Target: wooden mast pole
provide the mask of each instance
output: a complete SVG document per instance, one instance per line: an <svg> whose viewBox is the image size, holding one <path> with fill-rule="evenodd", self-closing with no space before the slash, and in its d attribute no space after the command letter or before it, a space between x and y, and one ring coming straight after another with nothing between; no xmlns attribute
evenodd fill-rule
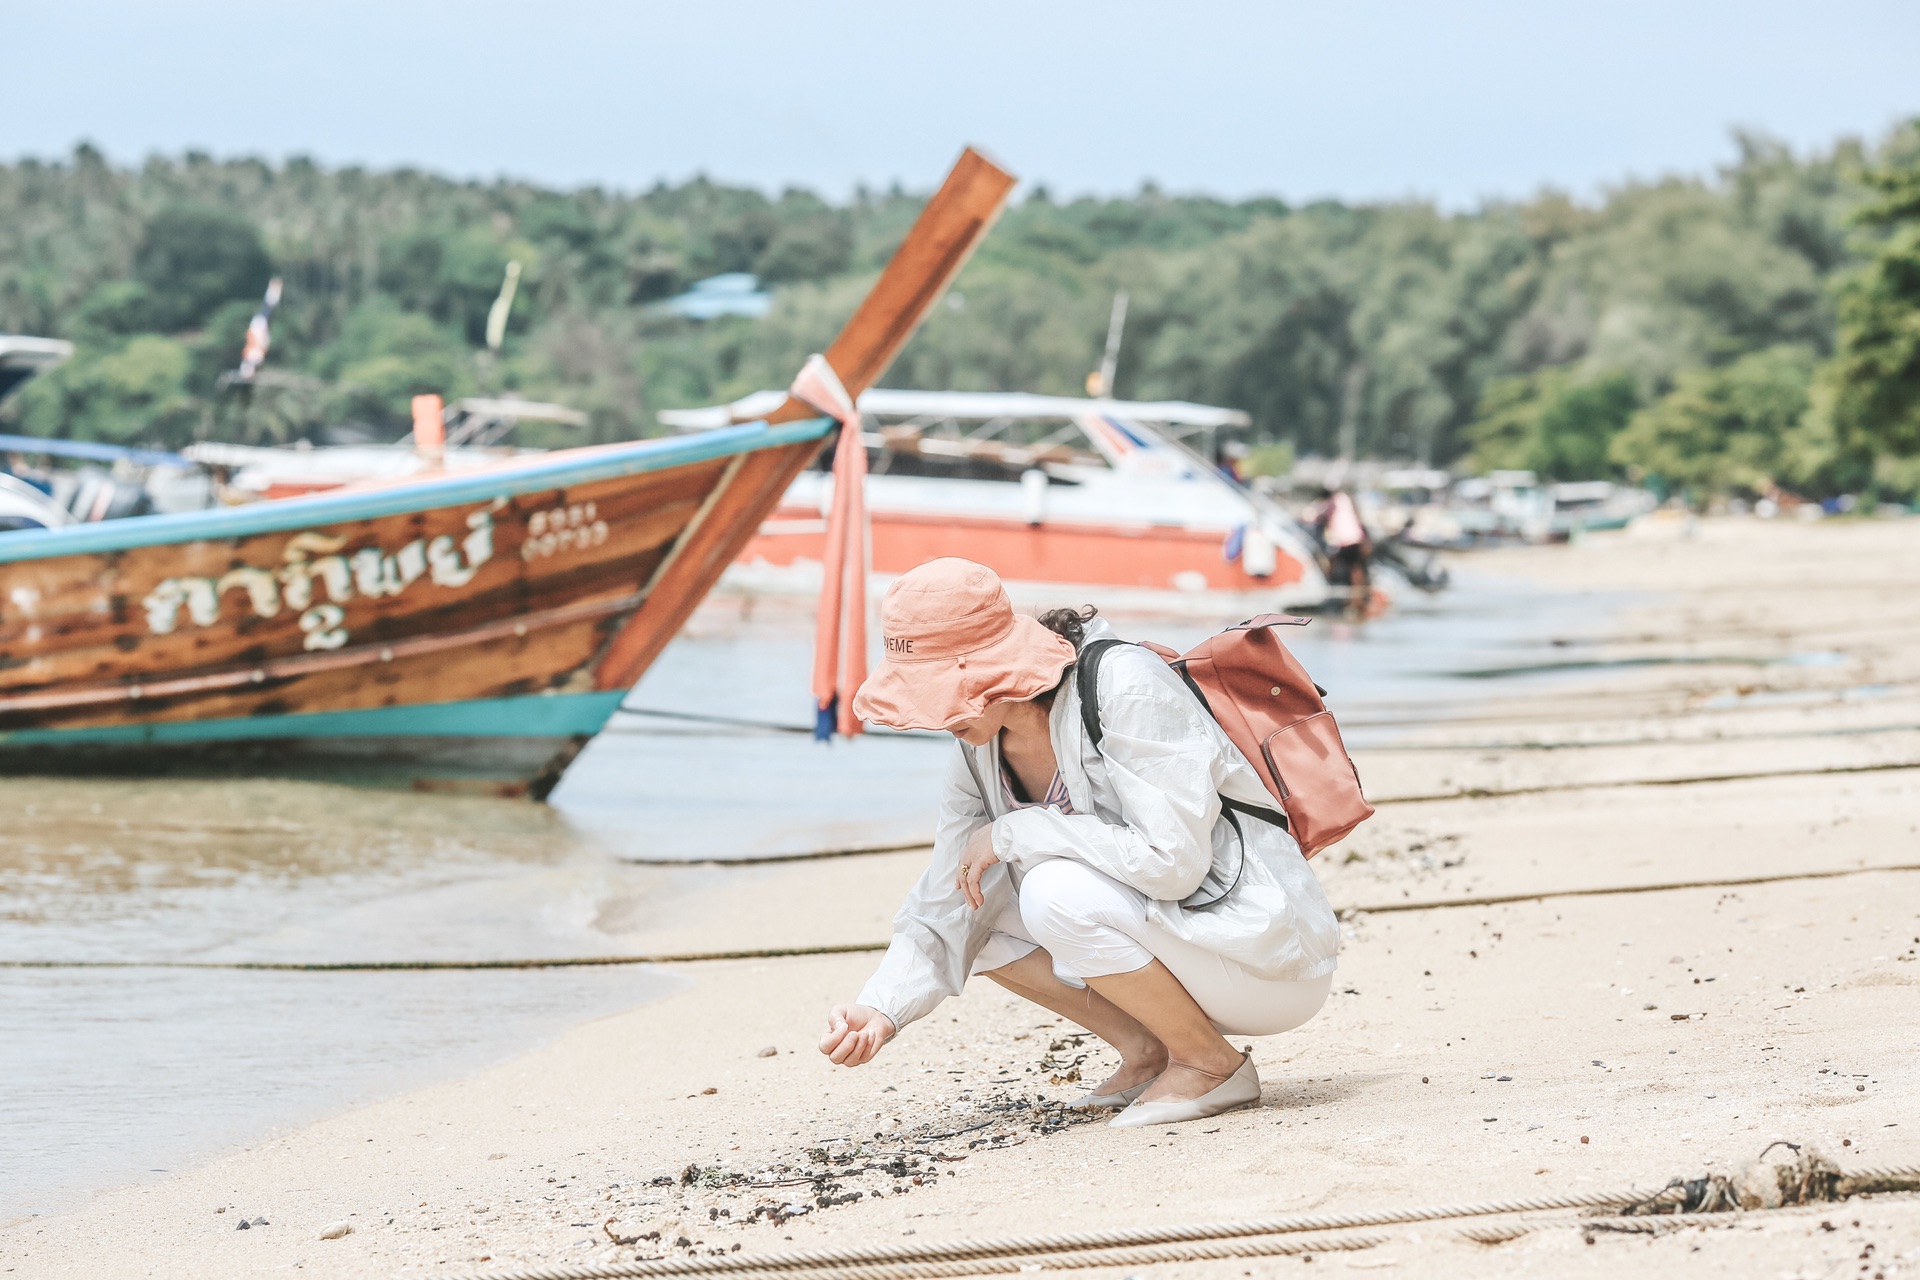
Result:
<svg viewBox="0 0 1920 1280"><path fill-rule="evenodd" d="M882 375L990 229L1017 180L974 148L967 148L914 223L875 284L824 355L855 399ZM676 633L819 450L819 444L810 442L748 454L718 499L683 534L665 571L653 583L643 604L611 640L595 671L596 688L624 688L634 683ZM818 411L790 397L766 419L774 424L817 416Z"/></svg>

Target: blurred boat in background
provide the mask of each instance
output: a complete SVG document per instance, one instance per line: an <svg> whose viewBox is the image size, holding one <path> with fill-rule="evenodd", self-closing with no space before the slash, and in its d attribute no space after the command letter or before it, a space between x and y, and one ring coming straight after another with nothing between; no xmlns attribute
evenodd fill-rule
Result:
<svg viewBox="0 0 1920 1280"><path fill-rule="evenodd" d="M867 493L874 574L888 578L940 555L983 561L1013 583L1166 592L1257 593L1269 607L1313 608L1330 596L1322 556L1311 533L1281 507L1252 492L1214 463L1218 433L1250 425L1241 411L1182 402L1136 402L1027 394L872 390L859 398L869 458ZM817 584L833 477L817 467L801 475L746 549L730 581L811 590ZM729 405L661 413L662 422L686 433L719 430L763 412L782 393L760 392Z"/></svg>
<svg viewBox="0 0 1920 1280"><path fill-rule="evenodd" d="M321 446L261 447L209 441L188 445L182 452L191 463L225 472L224 488L233 500L277 499L371 482L387 482L433 471L464 472L491 466L506 460L548 452L504 444L506 437L522 422L546 422L584 429L589 415L563 406L508 397L488 398L468 397L447 404L444 415L444 444L430 455L417 448L411 434L391 443L340 444Z"/></svg>
<svg viewBox="0 0 1920 1280"><path fill-rule="evenodd" d="M132 447L100 441L0 434L0 532L59 527L69 524L208 507L216 500L213 479L191 458L162 449ZM28 382L58 367L73 356L73 345L63 340L0 334L0 402L4 402ZM45 465L60 462L78 463L74 466Z"/></svg>
<svg viewBox="0 0 1920 1280"><path fill-rule="evenodd" d="M1563 541L1585 532L1619 529L1658 506L1655 496L1643 489L1602 480L1543 484L1532 471L1492 471L1484 476L1461 477L1437 492L1438 496L1409 510L1404 540L1417 546L1458 548L1486 542L1517 541L1534 543Z"/></svg>
<svg viewBox="0 0 1920 1280"><path fill-rule="evenodd" d="M1561 542L1585 532L1620 529L1657 508L1659 501L1647 488L1609 481L1545 482L1528 470L1495 470L1482 475L1460 475L1442 469L1377 461L1304 458L1285 476L1256 479L1255 487L1291 511L1312 502L1330 486L1347 488L1354 496L1375 543L1392 543L1402 550L1456 550L1508 542Z"/></svg>

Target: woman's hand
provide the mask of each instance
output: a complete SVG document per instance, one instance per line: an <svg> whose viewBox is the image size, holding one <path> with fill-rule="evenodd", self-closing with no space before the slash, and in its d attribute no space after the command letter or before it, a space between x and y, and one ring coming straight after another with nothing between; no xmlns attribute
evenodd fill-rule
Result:
<svg viewBox="0 0 1920 1280"><path fill-rule="evenodd" d="M834 1007L829 1014L828 1029L820 1044L820 1050L836 1064L851 1067L861 1065L871 1060L896 1033L896 1028L887 1016L872 1008L861 1004L842 1004Z"/></svg>
<svg viewBox="0 0 1920 1280"><path fill-rule="evenodd" d="M968 839L961 856L957 885L965 894L973 908L978 910L985 904L980 882L987 869L1000 861L993 849L992 825L990 823L977 828Z"/></svg>

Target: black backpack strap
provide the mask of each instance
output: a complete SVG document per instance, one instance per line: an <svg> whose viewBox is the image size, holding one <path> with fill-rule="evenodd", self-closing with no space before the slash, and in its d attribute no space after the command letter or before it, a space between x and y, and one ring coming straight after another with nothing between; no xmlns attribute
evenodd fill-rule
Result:
<svg viewBox="0 0 1920 1280"><path fill-rule="evenodd" d="M1102 639L1087 643L1080 650L1075 675L1083 726L1090 741L1098 751L1103 736L1098 703L1098 672L1100 660L1108 650L1125 642L1113 639ZM1180 904L1190 910L1208 909L1225 900L1238 885L1245 869L1245 834L1239 822L1239 815L1270 823L1286 831L1289 820L1278 810L1251 805L1221 796L1222 813L1234 830L1241 846L1239 864L1223 890L1210 897L1202 897L1198 891ZM1210 716L1211 710L1204 695L1186 671L1182 663L1174 668Z"/></svg>
<svg viewBox="0 0 1920 1280"><path fill-rule="evenodd" d="M1101 639L1086 643L1080 650L1075 675L1083 726L1090 742L1098 750L1103 736L1098 701L1098 672L1100 660L1107 651L1126 642L1115 639ZM1236 813L1288 830L1290 825L1286 815L1278 809L1252 805L1222 796L1220 802L1230 821ZM1210 717L1213 713L1205 695L1185 669L1184 662L1172 667Z"/></svg>
<svg viewBox="0 0 1920 1280"><path fill-rule="evenodd" d="M1255 819L1267 822L1284 830L1289 830L1289 821L1284 812L1273 808L1252 805L1223 796L1219 798L1224 810L1230 813L1239 813Z"/></svg>
<svg viewBox="0 0 1920 1280"><path fill-rule="evenodd" d="M1115 639L1099 639L1088 642L1079 650L1075 676L1083 726L1090 742L1097 750L1103 737L1098 702L1098 673L1100 660L1107 651L1126 642Z"/></svg>

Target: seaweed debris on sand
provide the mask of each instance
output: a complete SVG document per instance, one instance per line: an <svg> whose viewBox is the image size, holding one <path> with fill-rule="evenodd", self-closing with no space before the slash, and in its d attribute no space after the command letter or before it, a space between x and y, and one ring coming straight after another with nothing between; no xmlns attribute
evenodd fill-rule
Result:
<svg viewBox="0 0 1920 1280"><path fill-rule="evenodd" d="M876 1130L870 1137L832 1137L770 1161L755 1161L750 1168L733 1168L724 1163L689 1163L678 1176L658 1175L647 1184L662 1191L657 1214L635 1213L601 1224L608 1237L619 1245L651 1243L690 1256L738 1251L684 1235L683 1223L704 1219L716 1230L762 1222L778 1226L796 1218L872 1199L903 1196L954 1173L952 1167L976 1152L1001 1150L1107 1118L1105 1112L1073 1110L1058 1099L1000 1090L967 1101L966 1122L956 1126L951 1118L906 1125L899 1116L889 1117L891 1129ZM665 1229L651 1221L655 1215L669 1220Z"/></svg>

